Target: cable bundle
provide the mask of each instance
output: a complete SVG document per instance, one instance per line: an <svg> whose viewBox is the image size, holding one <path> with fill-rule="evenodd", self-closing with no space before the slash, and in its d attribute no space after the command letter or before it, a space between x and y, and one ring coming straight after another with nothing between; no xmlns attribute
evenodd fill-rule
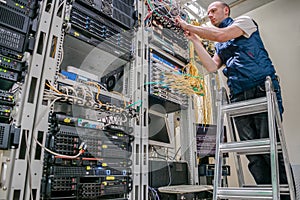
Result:
<svg viewBox="0 0 300 200"><path fill-rule="evenodd" d="M203 78L200 76L194 76L190 74L185 74L173 73L167 72L169 73L164 73L164 79L163 83L165 84L171 89L175 92L178 92L184 94L190 95L195 94L203 96L204 93L203 88L204 90L203 83L204 85Z"/></svg>
<svg viewBox="0 0 300 200"><path fill-rule="evenodd" d="M177 29L179 30L179 28L175 26L175 22L174 18L182 14L180 6L181 5L175 1L177 0L145 0L145 2L148 7L148 13L144 20L145 21L145 25L149 27L152 25L152 20L160 21L162 26L166 28ZM181 16L184 17L186 16Z"/></svg>

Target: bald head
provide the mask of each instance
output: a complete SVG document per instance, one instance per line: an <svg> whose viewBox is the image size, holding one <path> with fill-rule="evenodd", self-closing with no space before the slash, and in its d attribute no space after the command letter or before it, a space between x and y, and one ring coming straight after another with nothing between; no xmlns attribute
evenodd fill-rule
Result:
<svg viewBox="0 0 300 200"><path fill-rule="evenodd" d="M230 7L225 2L221 1L216 1L212 3L208 6L207 12L208 10L208 16L211 22L214 26L218 26L224 19L230 16Z"/></svg>

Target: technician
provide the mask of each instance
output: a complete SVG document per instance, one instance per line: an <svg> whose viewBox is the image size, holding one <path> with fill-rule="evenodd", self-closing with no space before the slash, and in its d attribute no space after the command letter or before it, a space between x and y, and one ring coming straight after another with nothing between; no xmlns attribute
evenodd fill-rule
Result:
<svg viewBox="0 0 300 200"><path fill-rule="evenodd" d="M228 5L221 1L217 1L210 4L208 8L208 16L212 25L211 27L195 26L187 23L179 17L176 18L176 22L185 32L186 37L193 42L196 51L204 67L210 72L215 72L224 64L223 72L227 79L228 88L230 89L230 101L234 102L266 96L264 84L267 76L271 77L277 97L280 113L283 113L282 99L278 79L273 65L264 46L260 36L257 24L249 16L243 16L233 19L230 16L230 9ZM262 113L258 114L234 118L238 130L239 136L241 140L247 140L264 138L268 137L268 126L267 113ZM248 155L249 164L248 167L257 184L271 184L270 155ZM212 58L203 46L199 37L205 39L217 42L215 46L216 52ZM287 183L282 155L280 156L280 181L282 185Z"/></svg>

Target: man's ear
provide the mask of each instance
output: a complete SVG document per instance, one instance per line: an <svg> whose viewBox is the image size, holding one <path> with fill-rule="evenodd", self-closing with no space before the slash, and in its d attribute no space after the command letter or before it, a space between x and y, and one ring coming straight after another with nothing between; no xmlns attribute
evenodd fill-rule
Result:
<svg viewBox="0 0 300 200"><path fill-rule="evenodd" d="M229 16L229 8L227 7L224 8L225 14L225 15Z"/></svg>

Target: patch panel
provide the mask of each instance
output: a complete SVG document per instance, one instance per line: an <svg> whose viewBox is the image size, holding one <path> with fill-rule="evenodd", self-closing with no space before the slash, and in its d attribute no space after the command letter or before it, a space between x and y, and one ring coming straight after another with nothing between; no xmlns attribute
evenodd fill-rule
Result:
<svg viewBox="0 0 300 200"><path fill-rule="evenodd" d="M175 64L174 64L170 61L169 61L161 56L155 53L151 53L150 56L151 60L152 60L157 63L159 63L163 65L167 68L171 69L179 73L182 73L182 68L184 68L179 65Z"/></svg>
<svg viewBox="0 0 300 200"><path fill-rule="evenodd" d="M149 76L149 85L150 105L159 103L164 106L167 112L175 111L182 108L186 108L188 105L188 95L184 94L179 91L176 91L164 83L166 73L174 73L174 75L180 75L184 72L180 66L173 63L162 56L153 51L150 54L150 59L151 59L150 63Z"/></svg>
<svg viewBox="0 0 300 200"><path fill-rule="evenodd" d="M54 124L55 123L65 124L71 126L75 126L84 128L93 129L104 130L110 132L123 132L126 134L132 134L133 128L127 125L128 120L136 116L136 110L131 108L126 107L129 103L128 99L120 96L119 94L116 94L103 90L98 94L97 88L90 85L83 85L82 83L80 88L76 83L76 82L65 79L63 84L60 79L58 85L58 90L62 93L62 97L68 95L62 99L62 101L57 102L57 105L63 104L71 109L72 109L72 106L76 106L76 109L83 113L82 115L76 115L76 117L69 116L70 114L63 113L58 110L48 119L53 120ZM84 118L86 110L90 110L91 113L95 109L102 111L95 115L93 114L91 119L86 119ZM90 96L82 96L84 89L89 92ZM49 99L54 97L46 97ZM74 87L71 86L74 84ZM101 101L101 104L98 102Z"/></svg>
<svg viewBox="0 0 300 200"><path fill-rule="evenodd" d="M174 44L178 44L180 46L185 50L188 51L189 45L189 43L187 39L185 38L183 34L181 34L177 33L170 29L165 29L165 28L161 30L161 33L162 37L163 37L169 40ZM158 28L153 27L154 32L156 32Z"/></svg>
<svg viewBox="0 0 300 200"><path fill-rule="evenodd" d="M177 34L169 34L171 36L167 37L166 36L167 34L164 34L157 31L157 29L153 28L149 35L149 42L154 45L155 45L171 55L177 58L182 61L182 62L187 63L189 62L189 58L188 41L183 39L181 40L179 35ZM169 30L165 31L163 32L168 32Z"/></svg>

